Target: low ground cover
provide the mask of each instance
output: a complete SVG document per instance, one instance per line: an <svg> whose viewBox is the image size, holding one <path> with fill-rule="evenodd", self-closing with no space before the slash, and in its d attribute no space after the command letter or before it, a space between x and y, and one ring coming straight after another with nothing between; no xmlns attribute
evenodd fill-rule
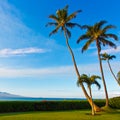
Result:
<svg viewBox="0 0 120 120"><path fill-rule="evenodd" d="M56 112L58 111L48 112L50 111L46 112L47 111L37 112L17 113L8 113L0 114L0 120L92 120L90 119L95 120L119 120L120 118L120 110L116 110L113 112L102 112L98 113L94 116L91 115L91 111L89 110L79 110L77 111L62 111Z"/></svg>

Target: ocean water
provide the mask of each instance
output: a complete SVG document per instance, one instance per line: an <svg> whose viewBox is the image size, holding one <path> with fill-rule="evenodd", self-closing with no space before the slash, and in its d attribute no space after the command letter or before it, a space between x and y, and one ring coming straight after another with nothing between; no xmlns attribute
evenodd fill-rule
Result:
<svg viewBox="0 0 120 120"><path fill-rule="evenodd" d="M0 101L57 101L70 100L86 100L83 98L30 98L26 97L28 98L22 97L24 98L0 98Z"/></svg>

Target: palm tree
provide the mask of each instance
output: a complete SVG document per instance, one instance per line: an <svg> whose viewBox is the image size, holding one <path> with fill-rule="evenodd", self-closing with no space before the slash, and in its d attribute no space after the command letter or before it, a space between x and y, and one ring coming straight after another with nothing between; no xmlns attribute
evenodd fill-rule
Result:
<svg viewBox="0 0 120 120"><path fill-rule="evenodd" d="M105 46L107 45L111 47L116 48L116 46L113 42L109 40L109 38L113 38L114 40L118 40L118 38L115 34L107 33L108 30L112 28L114 28L116 27L112 25L108 25L104 27L102 26L107 22L105 21L101 21L92 26L85 25L81 28L86 29L87 29L86 33L80 36L78 40L77 39L77 43L78 43L83 40L87 40L87 41L83 47L82 50L83 53L86 49L87 50L91 43L95 42L96 44L98 57L100 68L100 70L101 74L104 87L106 98L106 105L104 106L108 107L109 105L108 98L108 94L105 80L103 71L102 64L100 57L101 47L102 45Z"/></svg>
<svg viewBox="0 0 120 120"><path fill-rule="evenodd" d="M72 28L76 26L81 27L79 24L71 22L72 19L75 18L78 13L82 11L80 10L79 10L75 12L71 13L73 14L68 15L68 6L65 7L65 8L57 10L56 15L51 15L48 17L52 19L53 21L54 19L54 22L50 22L46 25L48 26L48 25L52 26L51 25L55 27L55 29L48 35L52 36L50 35L57 33L60 28L64 33L64 34L66 41L66 45L71 55L74 66L76 73L76 74L78 78L79 81L80 77L80 73L79 73L77 65L75 59L74 54L69 44L68 38L69 39L71 37L71 33L68 28ZM81 87L84 93L90 104L91 104L91 100L89 96L86 91L86 89L85 89L83 84L81 84ZM94 106L96 107L94 107L96 111L100 111L100 108L95 105Z"/></svg>
<svg viewBox="0 0 120 120"><path fill-rule="evenodd" d="M117 81L118 85L120 85L116 76L113 71L109 61L113 59L113 58L117 58L115 57L117 56L108 54L106 52L102 54L101 55L101 60L106 60L108 64L110 70L112 74L116 81Z"/></svg>
<svg viewBox="0 0 120 120"><path fill-rule="evenodd" d="M91 105L92 109L92 115L95 115L94 106L93 102L92 91L91 87L94 83L98 88L99 90L101 87L99 83L98 83L96 79L101 79L101 77L95 75L89 76L85 75L87 74L82 74L80 78L81 79L77 81L77 83L78 87L81 83L86 83L87 84L90 95L92 102L92 107Z"/></svg>

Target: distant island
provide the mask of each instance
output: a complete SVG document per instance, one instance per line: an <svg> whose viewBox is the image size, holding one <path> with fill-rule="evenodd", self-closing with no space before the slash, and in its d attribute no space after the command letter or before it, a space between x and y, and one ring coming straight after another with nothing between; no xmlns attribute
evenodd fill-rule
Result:
<svg viewBox="0 0 120 120"><path fill-rule="evenodd" d="M16 98L21 97L23 96L11 94L6 92L0 92L0 99L5 98Z"/></svg>

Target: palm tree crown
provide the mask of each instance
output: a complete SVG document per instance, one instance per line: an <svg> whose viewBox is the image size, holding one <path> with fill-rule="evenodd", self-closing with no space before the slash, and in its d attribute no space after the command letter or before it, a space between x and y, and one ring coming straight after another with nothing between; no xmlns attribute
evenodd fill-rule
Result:
<svg viewBox="0 0 120 120"><path fill-rule="evenodd" d="M61 28L61 31L65 30L67 33L68 37L71 37L71 34L68 28L74 28L72 27L77 26L82 27L80 25L76 23L70 22L73 18L75 18L78 13L82 11L80 10L79 10L75 12L71 13L73 14L68 15L68 4L64 9L60 9L56 11L56 15L51 15L48 17L52 19L56 22L50 22L45 26L51 25L55 26L55 29L48 35L52 36L50 35L57 33L60 28Z"/></svg>
<svg viewBox="0 0 120 120"><path fill-rule="evenodd" d="M116 48L116 45L112 42L109 40L107 39L112 38L115 40L118 40L118 38L115 34L109 33L107 33L108 30L112 28L114 28L116 27L112 25L108 25L104 27L102 26L107 22L105 21L101 21L97 23L93 26L90 26L86 25L82 26L83 29L87 29L87 32L78 38L80 39L77 40L77 44L78 43L83 40L88 40L85 44L82 49L82 52L88 49L89 45L93 42L96 41L96 42L99 52L101 51L101 45L106 46L104 45L108 45L112 47Z"/></svg>
<svg viewBox="0 0 120 120"><path fill-rule="evenodd" d="M99 89L102 87L100 85L97 81L97 79L101 79L101 77L96 75L88 76L86 74L82 74L80 78L77 82L78 87L81 83L86 83L89 89L89 86L90 88L92 84L95 84L98 88Z"/></svg>
<svg viewBox="0 0 120 120"><path fill-rule="evenodd" d="M114 55L107 54L106 52L102 54L101 55L101 60L113 60L111 59L116 58L116 56Z"/></svg>

